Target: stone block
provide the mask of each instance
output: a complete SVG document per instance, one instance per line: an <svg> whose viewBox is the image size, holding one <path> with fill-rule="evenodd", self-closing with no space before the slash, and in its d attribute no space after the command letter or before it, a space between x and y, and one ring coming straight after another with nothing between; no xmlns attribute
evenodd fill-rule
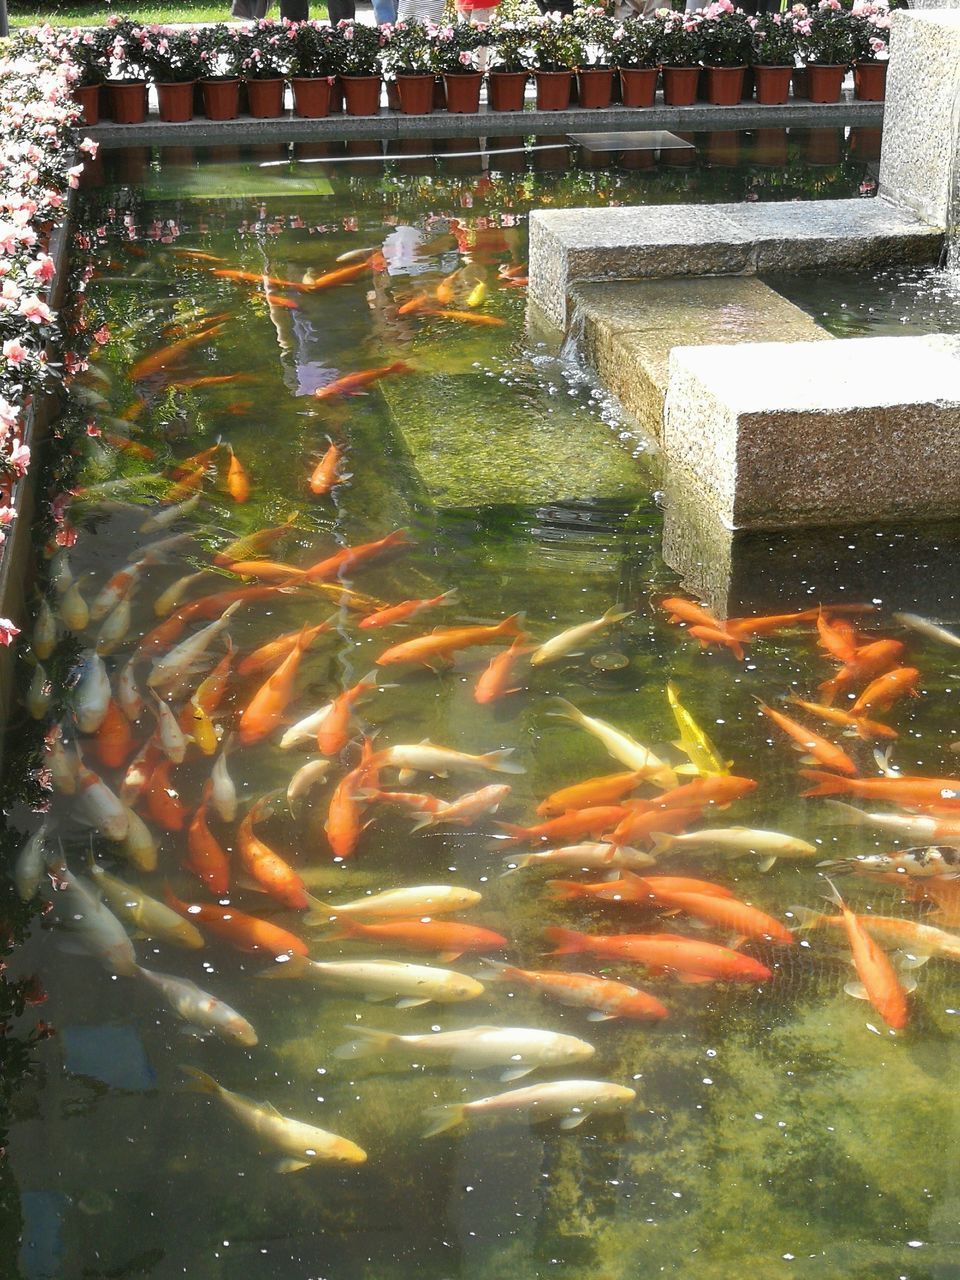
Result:
<svg viewBox="0 0 960 1280"><path fill-rule="evenodd" d="M898 10L892 14L890 67L888 72L880 178L880 196L938 226L947 227L952 193L952 176L960 163L960 13L955 9L932 9L921 12Z"/></svg>
<svg viewBox="0 0 960 1280"><path fill-rule="evenodd" d="M663 445L670 464L683 480L698 488L719 519L730 528L758 529L871 521L942 519L960 514L960 338L935 335L930 337L853 339L818 344L774 343L675 348L671 353Z"/></svg>

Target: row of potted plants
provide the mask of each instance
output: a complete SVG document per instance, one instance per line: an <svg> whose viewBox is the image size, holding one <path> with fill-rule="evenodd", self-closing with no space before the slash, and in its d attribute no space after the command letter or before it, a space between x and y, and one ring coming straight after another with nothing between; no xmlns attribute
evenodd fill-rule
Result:
<svg viewBox="0 0 960 1280"><path fill-rule="evenodd" d="M746 72L752 68L759 102L785 102L796 71L807 68L806 87L795 77L794 92L818 102L838 100L846 70L853 66L858 97L883 97L890 15L886 5L857 0L849 11L836 0L755 17L735 8L731 0L719 0L689 15L664 8L652 18L633 17L618 23L601 8L585 8L573 17L549 14L520 21L494 20L491 24L402 22L376 27L347 20L336 24L263 20L243 27L220 25L189 29L139 25L115 16L102 28L39 32L47 51L74 64L87 123L96 123L100 86L110 83L114 120L134 124L146 118L148 81L156 86L161 120L187 121L198 107L215 120L238 114L241 84L245 84L250 115L275 116L283 111L285 81L291 82L297 115L315 117L337 109L341 88L350 114L370 114L379 110L382 78L387 80L389 106L419 115L433 109L436 78L446 82L446 108L457 113L479 110L482 57L489 63L489 103L494 110L521 110L528 77L535 77L540 109L566 107L574 74L579 76L581 106L608 106L614 74L619 73L626 106L651 106L661 71L666 103L684 106L696 100L699 87L718 106L741 100Z"/></svg>

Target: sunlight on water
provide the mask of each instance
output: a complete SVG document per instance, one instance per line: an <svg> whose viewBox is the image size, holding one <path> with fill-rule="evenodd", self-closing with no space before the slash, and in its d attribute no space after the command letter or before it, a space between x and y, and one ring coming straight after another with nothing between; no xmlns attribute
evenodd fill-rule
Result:
<svg viewBox="0 0 960 1280"><path fill-rule="evenodd" d="M49 857L77 876L16 958L16 973L38 973L56 1034L38 1048L39 1069L17 1100L9 1147L10 1203L20 1202L20 1275L471 1280L734 1276L946 1277L956 1270L955 1039L960 988L953 960L939 955L917 969L907 1028L894 1033L876 1008L843 993L855 975L843 934L828 925L791 939L795 905L831 912L815 863L950 841L960 830L950 795L906 832L841 823L855 815L802 796L797 755L829 751L763 719L756 697L830 740L829 767L881 781L871 743L784 702L787 692L811 701L840 664L817 646L816 606L863 600L866 613L829 613L835 649L891 640L886 665L918 668L870 712L900 737L878 739L905 775L951 777L956 762L958 661L944 639L892 616L890 566L900 547L923 576L920 546L884 531L868 556L849 536L831 532L828 574L806 577L789 550L770 556L744 592L740 614L809 611L737 646L707 618L706 648L658 605L683 590L661 556L656 466L587 375L525 339L525 212L541 203L744 198L753 172L633 175L628 170L457 174L447 165L325 175L287 196L262 187L248 157L169 156L151 168L130 154L108 158L107 186L84 197L84 251L96 269L89 287L114 336L87 387L93 435L71 516L80 532L47 592L62 640L89 658L68 701L89 732L62 718L68 787L75 747L113 790L134 796L129 762L157 729L137 807L159 848L139 846L139 869L105 833L110 806L100 793L55 794L46 822ZM101 867L154 898L184 901L204 943L153 918L128 927L139 966L192 983L228 1006L211 1009L192 988L137 977L125 942L83 897L91 850ZM618 828L619 857L644 873L709 881L709 896L680 910L630 880L606 892L599 852L523 866L524 855L591 841ZM854 875L842 865L837 880L858 912L955 925L951 881L939 881L939 915L913 897L919 878ZM170 608L244 586L228 565L263 557L288 569L248 567L273 590L243 600L201 655L174 649L221 616L228 599L178 623ZM591 802L608 812L579 828L568 797L537 816L545 796L588 779L632 769L657 777ZM667 952L545 955L564 944L557 927L594 935L676 935ZM432 966L425 989L408 969L309 982L291 948L320 960ZM351 688L324 738L280 748L290 727ZM351 914L342 904L418 886L450 886L400 900L405 916ZM451 1106L532 1088L513 1113L456 1113ZM473 632L380 662L387 650L444 628L493 628ZM103 586L127 564L114 598L130 606L82 625ZM484 960L574 979L552 995ZM563 699L631 738L614 741L562 717ZM370 1036L461 1033L445 1051ZM103 674L90 656L99 636L113 698L127 705L103 720ZM229 681L188 701L231 644ZM360 624L381 606L430 601L381 627ZM755 829L709 845L681 835L707 827ZM655 796L692 786L683 822ZM253 671L249 655L283 635L291 639ZM864 170L848 159L835 181L855 191ZM148 678L167 697L181 728L146 695ZM901 813L878 798L849 796L865 810ZM292 1136L277 1114L325 1131ZM233 1094L201 1096L201 1071ZM441 803L498 786L447 815ZM326 624L298 654L303 627ZM520 1028L505 1041L475 1028ZM521 829L559 818L540 838Z"/></svg>

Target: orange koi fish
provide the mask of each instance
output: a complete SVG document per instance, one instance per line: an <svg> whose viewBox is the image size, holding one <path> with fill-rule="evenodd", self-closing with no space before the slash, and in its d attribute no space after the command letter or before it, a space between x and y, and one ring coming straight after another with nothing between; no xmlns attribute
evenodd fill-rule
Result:
<svg viewBox="0 0 960 1280"><path fill-rule="evenodd" d="M443 962L452 961L468 951L500 950L508 946L508 939L491 930L476 926L425 918L423 919L392 921L378 924L365 924L352 920L339 922L335 930L324 937L322 941L357 940L374 940L407 950L437 952Z"/></svg>
<svg viewBox="0 0 960 1280"><path fill-rule="evenodd" d="M746 938L785 945L795 945L794 935L781 923L759 909L731 898L716 895L673 891L666 891L662 887L655 892L659 901L697 919L724 929L729 929Z"/></svg>
<svg viewBox="0 0 960 1280"><path fill-rule="evenodd" d="M960 878L930 878L919 882L915 881L908 882L907 891L917 901L928 900L936 904L936 909L930 913L927 919L936 919L938 923L954 927L960 926ZM898 884L903 884L904 877L894 873L894 877Z"/></svg>
<svg viewBox="0 0 960 1280"><path fill-rule="evenodd" d="M358 394L366 387L386 376L414 373L413 367L404 361L396 361L390 364L345 375L316 390L313 394L317 400L324 400L342 396Z"/></svg>
<svg viewBox="0 0 960 1280"><path fill-rule="evenodd" d="M448 803L431 796L416 797L428 804L413 806L418 819L411 831L415 832L424 828L442 825L452 825L467 826L483 815L496 811L502 801L511 791L511 786L504 784L494 784L463 795Z"/></svg>
<svg viewBox="0 0 960 1280"><path fill-rule="evenodd" d="M702 625L688 626L688 632L698 640L702 648L708 648L712 643L727 647L738 661L744 661L744 650L739 640L721 627L713 627Z"/></svg>
<svg viewBox="0 0 960 1280"><path fill-rule="evenodd" d="M303 649L309 649L316 637L329 629L330 619L311 627L298 629L283 635L261 646L239 662L236 667L237 676L244 677L277 667L302 641Z"/></svg>
<svg viewBox="0 0 960 1280"><path fill-rule="evenodd" d="M170 773L173 763L168 759L161 759L152 772L143 792L146 798L148 813L153 820L167 831L182 831L185 822L186 812L180 800L178 792L171 786Z"/></svg>
<svg viewBox="0 0 960 1280"><path fill-rule="evenodd" d="M712 775L707 777L702 777L664 792L650 800L629 801L629 807L639 811L694 806L700 807L708 805L726 806L755 790L758 784L755 780L733 775Z"/></svg>
<svg viewBox="0 0 960 1280"><path fill-rule="evenodd" d="M309 291L320 291L353 281L369 270L382 270L385 264L382 254L376 252L367 259L362 261L324 274L316 278L303 288Z"/></svg>
<svg viewBox="0 0 960 1280"><path fill-rule="evenodd" d="M174 247L169 250L171 254L181 257L193 259L198 261L219 263L225 261L224 258L202 251L185 247Z"/></svg>
<svg viewBox="0 0 960 1280"><path fill-rule="evenodd" d="M845 621L838 620L832 621L821 611L817 617L817 628L820 647L844 664L854 661L857 651L863 645L854 628Z"/></svg>
<svg viewBox="0 0 960 1280"><path fill-rule="evenodd" d="M594 804L613 804L646 781L646 771L631 771L595 777L559 790L546 797L537 807L537 814L543 816L562 813Z"/></svg>
<svg viewBox="0 0 960 1280"><path fill-rule="evenodd" d="M561 1004L590 1010L587 1016L590 1021L604 1021L621 1018L643 1021L655 1021L668 1017L668 1009L656 998L636 988L621 982L580 973L564 973L557 971L529 971L510 966L496 965L498 977L505 981L519 983L556 1000Z"/></svg>
<svg viewBox="0 0 960 1280"><path fill-rule="evenodd" d="M259 556L291 530L299 515L299 511L294 511L282 525L264 528L243 536L224 547L213 557L213 563L221 568L234 562L247 560Z"/></svg>
<svg viewBox="0 0 960 1280"><path fill-rule="evenodd" d="M274 672L262 685L241 714L238 731L241 744L247 746L264 738L280 724L282 716L294 693L294 683L303 653L307 647L309 628L305 626L302 630L295 646Z"/></svg>
<svg viewBox="0 0 960 1280"><path fill-rule="evenodd" d="M129 757L134 744L133 736L128 721L112 697L108 703L106 714L97 731L95 749L98 760L106 767L116 769L121 767Z"/></svg>
<svg viewBox="0 0 960 1280"><path fill-rule="evenodd" d="M653 973L674 972L685 982L704 982L714 980L763 982L773 976L771 970L758 961L728 948L668 933L647 934L589 935L558 927L545 929L545 936L557 946L550 954L557 955L591 953L601 957L643 965Z"/></svg>
<svg viewBox="0 0 960 1280"><path fill-rule="evenodd" d="M522 628L524 615L517 613L492 626L476 626L436 630L431 634L401 643L388 649L376 660L378 666L407 662L418 662L427 665L438 658L446 659L454 652L464 648L496 644L505 637L526 638Z"/></svg>
<svg viewBox="0 0 960 1280"><path fill-rule="evenodd" d="M830 679L822 683L819 688L827 705L831 705L837 695L848 690L854 685L877 677L898 664L905 648L902 641L884 639L859 647L852 658Z"/></svg>
<svg viewBox="0 0 960 1280"><path fill-rule="evenodd" d="M831 795L847 793L904 807L939 808L952 812L960 807L960 779L945 778L939 779L920 776L907 776L872 778L867 779L842 777L810 769L801 769L800 774L818 784L801 794L805 796Z"/></svg>
<svg viewBox="0 0 960 1280"><path fill-rule="evenodd" d="M640 843L650 843L655 833L663 832L674 833L683 831L702 816L702 805L664 809L653 809L635 808L627 801L627 814L605 839L613 846L634 846Z"/></svg>
<svg viewBox="0 0 960 1280"><path fill-rule="evenodd" d="M218 375L208 375L184 378L171 381L170 385L176 387L197 389L206 387L240 383L248 383L257 381L254 375L240 372L230 374Z"/></svg>
<svg viewBox="0 0 960 1280"><path fill-rule="evenodd" d="M714 629L722 629L723 624L710 612L703 607L684 597L666 597L659 602L658 607L667 612L669 622L673 623L684 622L688 624L704 626Z"/></svg>
<svg viewBox="0 0 960 1280"><path fill-rule="evenodd" d="M255 272L226 268L228 269L216 269L211 272L213 276L239 283L245 283L290 289L297 291L306 291L306 287L298 282L286 280Z"/></svg>
<svg viewBox="0 0 960 1280"><path fill-rule="evenodd" d="M512 684L513 678L513 668L521 656L532 651L532 646L526 643L529 638L522 632L506 650L494 656L480 676L474 689L474 700L481 705L486 705L507 695L519 692L522 686Z"/></svg>
<svg viewBox="0 0 960 1280"><path fill-rule="evenodd" d="M332 441L329 447L312 472L308 484L311 492L318 496L324 496L329 493L332 488L352 478L349 473L340 474L339 469L342 458L342 452Z"/></svg>
<svg viewBox="0 0 960 1280"><path fill-rule="evenodd" d="M132 382L140 381L163 371L169 365L175 363L188 351L220 335L225 327L223 324L217 324L180 340L142 358L131 367L127 375Z"/></svg>
<svg viewBox="0 0 960 1280"><path fill-rule="evenodd" d="M218 709L229 682L230 670L234 656L233 643L228 633L226 639L227 649L224 655L198 686L193 700L207 716L211 716Z"/></svg>
<svg viewBox="0 0 960 1280"><path fill-rule="evenodd" d="M424 314L433 315L463 323L489 327L502 327L506 325L506 321L499 317L472 312L466 312L458 310L428 307L422 309Z"/></svg>
<svg viewBox="0 0 960 1280"><path fill-rule="evenodd" d="M166 495L165 502L176 503L188 498L194 493L201 489L207 474L207 468L204 464L185 474L170 487Z"/></svg>
<svg viewBox="0 0 960 1280"><path fill-rule="evenodd" d="M302 879L290 865L254 834L253 825L261 815L261 807L265 801L261 800L253 804L237 829L237 848L241 863L256 883L263 891L276 898L291 910L305 910L310 904L310 899Z"/></svg>
<svg viewBox="0 0 960 1280"><path fill-rule="evenodd" d="M207 812L210 795L210 783L204 785L201 802L190 821L187 830L187 854L183 865L199 878L214 896L221 897L229 892L229 862L226 854L207 826Z"/></svg>
<svg viewBox="0 0 960 1280"><path fill-rule="evenodd" d="M362 804L361 793L378 790L378 773L375 765L372 742L365 740L360 763L343 777L332 796L324 829L331 847L338 860L350 857L355 851L363 829L361 821Z"/></svg>
<svg viewBox="0 0 960 1280"><path fill-rule="evenodd" d="M426 608L450 606L457 602L458 590L454 588L432 598L409 600L393 605L385 606L360 619L357 624L360 629L373 629L405 621Z"/></svg>
<svg viewBox="0 0 960 1280"><path fill-rule="evenodd" d="M618 805L594 807L572 811L534 826L526 827L500 822L495 825L508 834L505 843L523 843L549 842L587 835L597 835L611 829L625 817L629 811Z"/></svg>
<svg viewBox="0 0 960 1280"><path fill-rule="evenodd" d="M555 879L546 881L552 895L562 900L593 899L652 905L659 901L665 901L670 893L685 893L716 897L733 900L733 893L711 882L686 877L642 877L630 871L624 871L620 879L588 883Z"/></svg>
<svg viewBox="0 0 960 1280"><path fill-rule="evenodd" d="M855 915L845 904L834 886L829 881L834 901L841 913L854 964L860 981L846 984L844 990L857 998L866 999L894 1031L905 1028L909 1019L907 993L886 953L877 945Z"/></svg>
<svg viewBox="0 0 960 1280"><path fill-rule="evenodd" d="M248 473L237 457L232 446L228 444L230 459L226 481L228 493L238 503L246 503L249 499L251 491L251 485Z"/></svg>
<svg viewBox="0 0 960 1280"><path fill-rule="evenodd" d="M806 701L794 695L789 695L786 700L829 723L849 729L853 729L863 740L869 741L879 738L895 739L898 735L897 731L887 725L861 717L840 709Z"/></svg>
<svg viewBox="0 0 960 1280"><path fill-rule="evenodd" d="M180 479L192 474L199 468L204 469L210 465L222 447L219 441L215 444L183 460L173 468L171 474L173 479Z"/></svg>
<svg viewBox="0 0 960 1280"><path fill-rule="evenodd" d="M104 441L121 452L146 460L153 460L157 456L155 451L144 444L116 434L104 432L101 437Z"/></svg>
<svg viewBox="0 0 960 1280"><path fill-rule="evenodd" d="M345 547L334 555L316 563L305 570L305 580L312 583L327 581L355 568L389 549L411 545L405 530L394 530L383 538L355 547Z"/></svg>
<svg viewBox="0 0 960 1280"><path fill-rule="evenodd" d="M789 629L807 622L816 621L820 611L816 608L785 614L727 619L723 626L728 633L739 639L744 640L760 635L766 635Z"/></svg>
<svg viewBox="0 0 960 1280"><path fill-rule="evenodd" d="M299 304L292 300L277 294L267 292L264 295L266 301L272 307L284 308L290 310L299 310Z"/></svg>
<svg viewBox="0 0 960 1280"><path fill-rule="evenodd" d="M172 908L187 919L202 926L240 950L249 952L264 951L278 958L292 955L305 956L309 953L306 944L297 936L271 923L241 912L235 908L208 904L188 903L178 900L168 886L165 890L165 899Z"/></svg>
<svg viewBox="0 0 960 1280"><path fill-rule="evenodd" d="M906 695L918 697L916 685L920 678L920 671L915 668L901 666L885 673L872 681L857 699L851 709L851 715L857 717L889 710L895 701Z"/></svg>
<svg viewBox="0 0 960 1280"><path fill-rule="evenodd" d="M517 264L501 264L498 268L498 275L503 278L508 279L513 279L527 274L528 268L528 263L521 263Z"/></svg>
<svg viewBox="0 0 960 1280"><path fill-rule="evenodd" d="M336 755L350 740L350 725L353 705L366 694L377 688L377 672L371 671L368 675L352 687L340 693L332 702L329 710L320 725L317 734L317 749L325 756Z"/></svg>
<svg viewBox="0 0 960 1280"><path fill-rule="evenodd" d="M854 763L840 747L786 716L776 711L760 700L756 699L761 712L771 720L799 745L800 749L824 766L850 776L855 776L858 771Z"/></svg>
<svg viewBox="0 0 960 1280"><path fill-rule="evenodd" d="M257 578L282 584L305 580L306 575L305 570L288 564L266 560L253 560L249 561L235 561L226 566L230 571L246 579Z"/></svg>
<svg viewBox="0 0 960 1280"><path fill-rule="evenodd" d="M429 294L424 293L415 295L407 301L399 306L396 313L401 316L415 312L430 304L431 299Z"/></svg>

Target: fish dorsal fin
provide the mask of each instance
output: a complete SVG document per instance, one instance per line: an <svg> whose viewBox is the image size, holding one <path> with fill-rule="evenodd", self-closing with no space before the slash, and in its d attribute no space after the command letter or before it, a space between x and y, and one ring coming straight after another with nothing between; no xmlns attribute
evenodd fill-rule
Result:
<svg viewBox="0 0 960 1280"><path fill-rule="evenodd" d="M281 1112L271 1102L267 1101L259 1104L261 1109L272 1117L282 1119L284 1118Z"/></svg>
<svg viewBox="0 0 960 1280"><path fill-rule="evenodd" d="M589 1117L590 1111L582 1111L565 1116L559 1123L559 1127L564 1130L570 1130L574 1129L583 1123Z"/></svg>

